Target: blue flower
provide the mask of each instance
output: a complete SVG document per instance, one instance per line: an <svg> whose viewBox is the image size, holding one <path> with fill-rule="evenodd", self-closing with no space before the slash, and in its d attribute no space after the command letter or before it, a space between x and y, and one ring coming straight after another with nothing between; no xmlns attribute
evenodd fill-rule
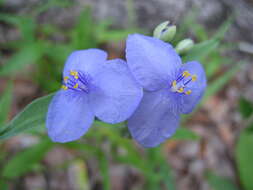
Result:
<svg viewBox="0 0 253 190"><path fill-rule="evenodd" d="M128 127L132 136L137 142L145 147L154 147L158 145L174 134L179 124L180 114L190 113L203 95L206 87L206 77L202 65L195 61L184 63L183 65L180 58L171 45L158 39L138 34L133 34L128 37L126 47L126 57L129 68L140 85L144 88L144 92L142 100L139 106L133 115L128 119Z"/></svg>
<svg viewBox="0 0 253 190"><path fill-rule="evenodd" d="M85 134L94 121L95 116L101 120L108 123L117 123L126 120L134 111L137 107L142 97L143 92L141 87L132 76L124 60L117 59L106 61L107 55L104 51L97 49L90 49L86 50L81 50L73 52L67 59L63 72L63 82L62 89L57 92L49 106L46 124L50 138L56 142L69 142L80 138L84 134Z"/></svg>

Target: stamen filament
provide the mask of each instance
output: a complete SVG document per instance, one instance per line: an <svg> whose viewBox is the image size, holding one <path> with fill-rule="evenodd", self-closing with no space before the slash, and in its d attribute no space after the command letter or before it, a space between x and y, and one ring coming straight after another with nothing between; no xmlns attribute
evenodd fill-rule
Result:
<svg viewBox="0 0 253 190"><path fill-rule="evenodd" d="M63 79L63 83L62 88L65 90L70 89L76 91L82 91L87 93L89 92L88 83L89 82L87 76L84 74L83 73L71 70L69 74L69 76L65 76Z"/></svg>
<svg viewBox="0 0 253 190"><path fill-rule="evenodd" d="M192 93L192 90L190 90L184 91L184 90L191 81L193 82L197 80L197 76L195 74L193 75L189 73L189 71L185 70L187 71L183 71L183 72L177 79L172 82L171 89L172 92L183 93L186 95L188 95ZM189 78L187 77L191 77L187 80L185 80L185 78Z"/></svg>

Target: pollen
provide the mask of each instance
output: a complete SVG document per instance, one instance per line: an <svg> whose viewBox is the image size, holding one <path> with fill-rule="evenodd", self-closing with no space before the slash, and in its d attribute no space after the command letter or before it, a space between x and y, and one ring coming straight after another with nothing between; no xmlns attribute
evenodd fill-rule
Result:
<svg viewBox="0 0 253 190"><path fill-rule="evenodd" d="M186 95L190 95L192 92L193 91L189 90L185 92Z"/></svg>
<svg viewBox="0 0 253 190"><path fill-rule="evenodd" d="M187 77L186 78L190 76L191 74L190 75L189 71L184 71L183 73L183 77Z"/></svg>
<svg viewBox="0 0 253 190"><path fill-rule="evenodd" d="M173 87L176 87L177 83L175 80L174 80L172 84Z"/></svg>
<svg viewBox="0 0 253 190"><path fill-rule="evenodd" d="M71 70L70 73L70 75L74 76L75 79L78 79L78 72L76 71Z"/></svg>
<svg viewBox="0 0 253 190"><path fill-rule="evenodd" d="M70 78L67 76L64 77L64 82L68 82L66 81Z"/></svg>
<svg viewBox="0 0 253 190"><path fill-rule="evenodd" d="M197 80L197 76L196 75L192 75L192 80L193 82Z"/></svg>
<svg viewBox="0 0 253 190"><path fill-rule="evenodd" d="M77 83L72 87L74 88L78 88L78 83Z"/></svg>
<svg viewBox="0 0 253 190"><path fill-rule="evenodd" d="M178 89L177 92L182 93L183 93L184 89L183 87L182 87Z"/></svg>
<svg viewBox="0 0 253 190"><path fill-rule="evenodd" d="M67 90L69 88L67 86L63 85L60 87L64 90Z"/></svg>

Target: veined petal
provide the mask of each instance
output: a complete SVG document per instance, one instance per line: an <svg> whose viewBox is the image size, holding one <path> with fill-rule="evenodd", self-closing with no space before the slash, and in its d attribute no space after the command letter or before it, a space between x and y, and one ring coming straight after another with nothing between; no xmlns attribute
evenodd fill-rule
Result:
<svg viewBox="0 0 253 190"><path fill-rule="evenodd" d="M141 85L147 90L151 91L160 89L166 86L169 78L173 78L177 73L181 65L181 60L179 56L175 51L171 45L160 40L155 38L142 35L138 34L132 34L134 35L129 35L126 44L126 55L127 63L130 69L134 76Z"/></svg>
<svg viewBox="0 0 253 190"><path fill-rule="evenodd" d="M112 123L116 123L121 122L129 118L138 106L143 94L141 86L135 80L128 69L126 64L123 60L119 59L115 59L107 62L103 67L100 73L95 77L93 77L93 84L95 87L89 94L90 105L91 105L96 116L100 119L105 122Z"/></svg>
<svg viewBox="0 0 253 190"><path fill-rule="evenodd" d="M179 115L170 109L170 97L165 90L161 90L157 92L144 92L143 98L139 106L135 112L128 121L128 127L133 138L140 144L145 147L154 147L165 141L169 137L174 134L179 124Z"/></svg>
<svg viewBox="0 0 253 190"><path fill-rule="evenodd" d="M51 102L49 106L47 117L46 125L48 132L49 137L55 142L62 142L62 143L76 140L86 133L90 126L91 126L94 119L94 115L91 110L88 104L88 100L87 96L82 93L77 92L60 90L56 94Z"/></svg>
<svg viewBox="0 0 253 190"><path fill-rule="evenodd" d="M65 65L63 73L64 76L68 76L70 71L72 70L75 71L81 71L84 73L93 73L98 71L102 64L106 61L107 57L107 53L105 51L98 49L88 49L86 50L78 50L71 53L66 62Z"/></svg>
<svg viewBox="0 0 253 190"><path fill-rule="evenodd" d="M184 63L181 69L181 72L186 71L188 71L191 75L191 77L195 77L197 78L193 81L189 82L186 86L185 91L189 91L192 92L188 95L184 94L180 96L179 101L180 105L178 106L181 108L181 112L184 113L191 113L197 103L199 102L203 95L205 91L206 85L206 77L205 72L201 64L195 61L193 61L185 64Z"/></svg>

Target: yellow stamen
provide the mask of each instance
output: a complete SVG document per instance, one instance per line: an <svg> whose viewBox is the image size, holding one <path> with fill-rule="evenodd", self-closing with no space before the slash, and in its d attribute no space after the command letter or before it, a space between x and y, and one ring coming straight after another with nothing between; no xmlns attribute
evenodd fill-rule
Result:
<svg viewBox="0 0 253 190"><path fill-rule="evenodd" d="M60 87L65 90L69 89L68 88L67 86L63 85Z"/></svg>
<svg viewBox="0 0 253 190"><path fill-rule="evenodd" d="M64 77L64 82L68 82L67 81L69 77L67 76Z"/></svg>
<svg viewBox="0 0 253 190"><path fill-rule="evenodd" d="M74 76L75 79L78 79L78 72L76 71L71 70L70 73L70 75Z"/></svg>
<svg viewBox="0 0 253 190"><path fill-rule="evenodd" d="M187 95L188 95L192 93L192 92L193 91L189 90L184 93Z"/></svg>
<svg viewBox="0 0 253 190"><path fill-rule="evenodd" d="M196 75L192 75L192 80L193 82L197 80L197 76Z"/></svg>
<svg viewBox="0 0 253 190"><path fill-rule="evenodd" d="M188 71L184 71L183 73L183 77L187 77L191 75Z"/></svg>
<svg viewBox="0 0 253 190"><path fill-rule="evenodd" d="M174 88L177 84L178 83L174 80L172 84L172 85Z"/></svg>
<svg viewBox="0 0 253 190"><path fill-rule="evenodd" d="M74 76L77 75L77 72L72 70L70 71L70 75Z"/></svg>
<svg viewBox="0 0 253 190"><path fill-rule="evenodd" d="M78 84L77 82L74 86L74 88L78 88Z"/></svg>
<svg viewBox="0 0 253 190"><path fill-rule="evenodd" d="M184 88L182 87L178 89L177 92L182 93L184 90Z"/></svg>

